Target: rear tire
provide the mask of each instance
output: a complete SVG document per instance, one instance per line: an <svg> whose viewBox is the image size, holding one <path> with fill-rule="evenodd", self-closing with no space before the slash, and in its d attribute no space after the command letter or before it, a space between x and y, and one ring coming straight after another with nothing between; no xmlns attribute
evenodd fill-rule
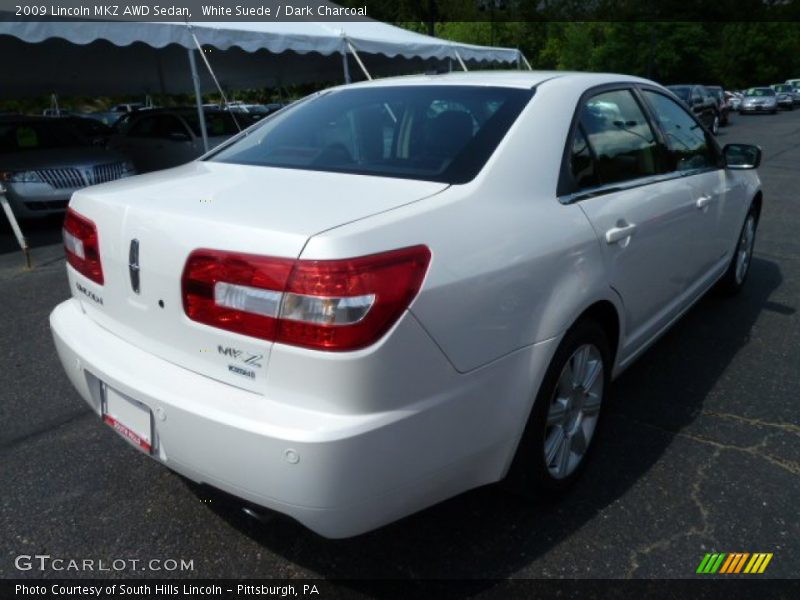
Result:
<svg viewBox="0 0 800 600"><path fill-rule="evenodd" d="M511 490L528 498L559 496L572 485L585 467L595 439L603 405L608 395L612 358L608 339L602 327L594 321L586 319L578 322L566 333L554 355L539 389L505 483Z"/></svg>
<svg viewBox="0 0 800 600"><path fill-rule="evenodd" d="M754 206L751 206L738 237L732 258L728 268L718 284L718 289L725 294L734 295L741 290L749 274L758 223L758 213Z"/></svg>

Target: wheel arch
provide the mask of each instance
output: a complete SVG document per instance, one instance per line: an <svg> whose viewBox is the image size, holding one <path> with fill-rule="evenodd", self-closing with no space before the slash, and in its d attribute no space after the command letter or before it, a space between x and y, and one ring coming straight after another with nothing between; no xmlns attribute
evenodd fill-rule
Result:
<svg viewBox="0 0 800 600"><path fill-rule="evenodd" d="M621 319L617 308L613 302L604 299L596 301L585 309L574 321L572 326L583 320L592 320L599 324L607 336L611 353L612 368L616 361L621 335Z"/></svg>
<svg viewBox="0 0 800 600"><path fill-rule="evenodd" d="M756 213L756 221L760 221L761 212L762 208L763 197L763 193L760 188L755 194L751 202L751 206L755 209Z"/></svg>

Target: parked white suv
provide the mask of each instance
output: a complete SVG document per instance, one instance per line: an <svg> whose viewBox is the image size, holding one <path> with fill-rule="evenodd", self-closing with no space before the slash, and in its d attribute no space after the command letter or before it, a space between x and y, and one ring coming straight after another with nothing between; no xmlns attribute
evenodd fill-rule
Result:
<svg viewBox="0 0 800 600"><path fill-rule="evenodd" d="M757 168L761 154L756 146L730 145L721 151L712 135L665 89L647 80L618 75L513 71L387 79L326 90L268 117L208 155L187 165L77 192L63 228L73 298L56 307L50 319L58 354L75 388L101 418L134 445L178 473L293 517L323 536L344 537L364 532L469 489L505 478L523 492L544 493L566 489L584 465L611 382L715 283L736 292L747 276L762 200Z"/></svg>

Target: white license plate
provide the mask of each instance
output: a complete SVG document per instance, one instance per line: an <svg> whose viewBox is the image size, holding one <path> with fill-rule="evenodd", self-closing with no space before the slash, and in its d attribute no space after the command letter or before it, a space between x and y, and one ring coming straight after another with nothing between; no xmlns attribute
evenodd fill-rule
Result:
<svg viewBox="0 0 800 600"><path fill-rule="evenodd" d="M118 433L132 444L151 454L153 447L153 430L151 412L147 406L114 390L108 386L104 386L103 421L110 426Z"/></svg>

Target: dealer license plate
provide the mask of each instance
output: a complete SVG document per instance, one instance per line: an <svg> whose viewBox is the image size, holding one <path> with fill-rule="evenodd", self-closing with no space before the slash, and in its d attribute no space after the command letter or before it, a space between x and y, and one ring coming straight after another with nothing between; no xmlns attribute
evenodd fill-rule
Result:
<svg viewBox="0 0 800 600"><path fill-rule="evenodd" d="M104 389L103 420L119 434L135 446L149 453L153 451L153 429L151 412L147 406L118 392L105 384Z"/></svg>

